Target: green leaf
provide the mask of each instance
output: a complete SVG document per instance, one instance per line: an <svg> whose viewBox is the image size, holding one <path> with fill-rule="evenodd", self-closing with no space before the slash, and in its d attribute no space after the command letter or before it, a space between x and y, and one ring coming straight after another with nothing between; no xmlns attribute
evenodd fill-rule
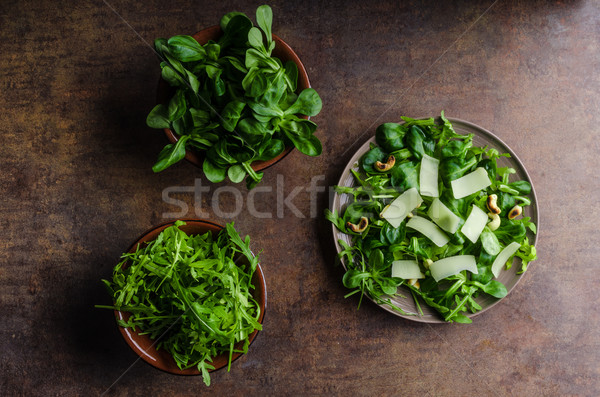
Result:
<svg viewBox="0 0 600 397"><path fill-rule="evenodd" d="M417 160L421 160L422 157L425 152L423 143L424 139L424 134L421 129L417 126L412 126L408 131L406 135L406 145L415 157Z"/></svg>
<svg viewBox="0 0 600 397"><path fill-rule="evenodd" d="M467 324L471 324L472 322L472 320L468 317L462 314L456 314L455 316L450 319L453 321L459 323Z"/></svg>
<svg viewBox="0 0 600 397"><path fill-rule="evenodd" d="M226 105L221 113L222 121L222 127L227 131L231 132L235 129L242 112L246 105L244 102L237 100L233 100Z"/></svg>
<svg viewBox="0 0 600 397"><path fill-rule="evenodd" d="M371 275L367 272L362 272L355 269L349 269L344 275L342 279L343 285L347 288L351 289L358 288L364 280L368 279Z"/></svg>
<svg viewBox="0 0 600 397"><path fill-rule="evenodd" d="M322 107L322 102L320 97L316 91L311 88L307 88L302 91L294 104L285 110L285 114L303 114L309 116L315 116L321 111Z"/></svg>
<svg viewBox="0 0 600 397"><path fill-rule="evenodd" d="M533 261L537 259L537 254L535 246L529 244L529 239L525 238L516 254L517 257L521 258L522 262L522 269L518 272L519 274L523 273L527 270L529 262Z"/></svg>
<svg viewBox="0 0 600 397"><path fill-rule="evenodd" d="M186 153L185 146L189 136L185 135L185 136L180 137L178 141L174 144L170 144L166 145L160 153L157 161L152 168L155 173L162 171L172 165L178 162L184 158Z"/></svg>
<svg viewBox="0 0 600 397"><path fill-rule="evenodd" d="M195 94L198 94L200 83L198 79L194 74L189 71L186 70L189 86Z"/></svg>
<svg viewBox="0 0 600 397"><path fill-rule="evenodd" d="M439 172L440 176L446 187L450 187L451 181L457 179L461 177L472 169L477 163L477 159L475 157L471 157L466 159L454 158L445 159L440 162Z"/></svg>
<svg viewBox="0 0 600 397"><path fill-rule="evenodd" d="M278 108L278 105L282 97L285 93L287 87L285 79L285 73L284 69L280 69L276 74L269 79L267 79L268 83L260 101L264 106L269 107Z"/></svg>
<svg viewBox="0 0 600 397"><path fill-rule="evenodd" d="M238 124L237 132L245 142L252 145L258 143L264 139L265 135L269 134L266 124L258 121L253 118L249 117L241 120Z"/></svg>
<svg viewBox="0 0 600 397"><path fill-rule="evenodd" d="M250 190L257 186L257 185L262 179L264 175L263 171L255 174L257 175L255 176L250 178L246 178L246 185L248 190Z"/></svg>
<svg viewBox="0 0 600 397"><path fill-rule="evenodd" d="M492 280L486 284L481 287L481 288L484 292L497 298L502 298L506 296L508 292L506 288L503 284L496 280Z"/></svg>
<svg viewBox="0 0 600 397"><path fill-rule="evenodd" d="M270 139L266 145L260 148L259 152L259 156L256 160L266 161L270 160L278 156L285 150L285 146L282 140L278 139Z"/></svg>
<svg viewBox="0 0 600 397"><path fill-rule="evenodd" d="M322 146L320 141L315 135L310 135L306 137L290 133L286 130L285 132L286 136L294 145L300 152L306 155L311 156L319 156L322 152Z"/></svg>
<svg viewBox="0 0 600 397"><path fill-rule="evenodd" d="M223 32L227 33L231 30L228 26L229 23L233 17L239 16L243 17L247 19L246 15L244 13L240 12L229 12L222 17L220 21L220 26L223 31Z"/></svg>
<svg viewBox="0 0 600 397"><path fill-rule="evenodd" d="M402 192L414 187L417 188L419 187L418 179L419 177L418 165L420 164L408 161L397 165L392 168L391 173L391 184L396 187Z"/></svg>
<svg viewBox="0 0 600 397"><path fill-rule="evenodd" d="M246 68L250 69L256 67L256 68L267 69L264 71L275 71L281 68L275 59L270 57L264 52L258 49L254 48L250 48L246 51L245 64Z"/></svg>
<svg viewBox="0 0 600 397"><path fill-rule="evenodd" d="M170 126L167 108L161 104L157 104L151 111L148 115L146 121L147 125L152 128L160 129L169 128Z"/></svg>
<svg viewBox="0 0 600 397"><path fill-rule="evenodd" d="M359 161L360 166L364 172L369 173L379 173L374 168L374 164L378 161L385 162L387 155L380 147L374 147L364 154Z"/></svg>
<svg viewBox="0 0 600 397"><path fill-rule="evenodd" d="M385 244L390 245L397 244L401 244L405 238L406 234L405 224L403 221L398 228L395 228L388 223L386 223L381 229L380 236L380 240Z"/></svg>
<svg viewBox="0 0 600 397"><path fill-rule="evenodd" d="M262 30L265 34L268 43L272 42L272 31L271 33L273 16L271 7L267 5L262 5L257 8L256 13L256 20L258 25Z"/></svg>
<svg viewBox="0 0 600 397"><path fill-rule="evenodd" d="M255 27L253 27L249 30L248 35L248 41L251 46L260 51L265 52L266 52L263 42L262 34L260 30Z"/></svg>
<svg viewBox="0 0 600 397"><path fill-rule="evenodd" d="M221 182L225 179L227 172L227 168L223 168L219 167L207 158L203 163L203 170L205 175L210 182L217 183Z"/></svg>
<svg viewBox="0 0 600 397"><path fill-rule="evenodd" d="M242 181L246 176L246 172L244 168L240 165L234 165L230 167L229 167L227 171L228 176L231 181L235 183L238 183Z"/></svg>
<svg viewBox="0 0 600 397"><path fill-rule="evenodd" d="M387 151L390 152L396 151L402 149L404 146L403 139L406 133L406 127L397 123L384 123L377 127L375 136L377 144Z"/></svg>
<svg viewBox="0 0 600 397"><path fill-rule="evenodd" d="M204 50L205 48L207 58L214 61L217 61L220 55L221 50L221 46L219 44L209 41L208 43L204 45Z"/></svg>
<svg viewBox="0 0 600 397"><path fill-rule="evenodd" d="M185 113L187 109L187 104L185 98L185 94L183 90L179 89L171 99L168 106L168 120L173 121L180 119Z"/></svg>
<svg viewBox="0 0 600 397"><path fill-rule="evenodd" d="M468 151L472 146L472 140L473 136L470 134L470 138L461 140L455 140L451 141L442 148L441 154L442 158L456 157L463 158L465 157Z"/></svg>
<svg viewBox="0 0 600 397"><path fill-rule="evenodd" d="M225 60L226 60L237 70L241 72L245 75L248 73L248 69L245 66L243 62L239 59L235 57L231 56L225 56L220 59Z"/></svg>
<svg viewBox="0 0 600 397"><path fill-rule="evenodd" d="M486 226L480 236L481 243L483 248L488 254L493 255L497 255L502 249L502 248L495 234Z"/></svg>
<svg viewBox="0 0 600 397"><path fill-rule="evenodd" d="M171 123L172 129L177 135L188 135L189 131L193 128L193 120L190 112L186 111L183 116L176 120Z"/></svg>
<svg viewBox="0 0 600 397"><path fill-rule="evenodd" d="M516 190L521 194L525 194L526 195L530 193L531 191L531 185L529 182L522 180L518 181L516 181L507 185L510 187Z"/></svg>
<svg viewBox="0 0 600 397"><path fill-rule="evenodd" d="M192 117L193 123L195 127L202 127L210 123L210 113L204 110L192 108L189 109L189 110Z"/></svg>
<svg viewBox="0 0 600 397"><path fill-rule="evenodd" d="M220 23L222 28L225 33L219 40L220 46L224 48L233 47L244 47L246 44L249 30L252 26L252 23L248 17L242 13L229 13L222 18Z"/></svg>
<svg viewBox="0 0 600 397"><path fill-rule="evenodd" d="M258 98L264 94L268 86L268 81L267 76L263 73L259 71L253 74L253 79L250 85L248 90L246 90L246 96L253 98ZM271 111L274 109L270 109L270 106L261 105L261 106Z"/></svg>
<svg viewBox="0 0 600 397"><path fill-rule="evenodd" d="M206 56L206 51L192 36L185 35L172 36L168 41L168 46L171 54L179 60L183 62L202 61Z"/></svg>
<svg viewBox="0 0 600 397"><path fill-rule="evenodd" d="M169 85L174 87L185 86L185 82L181 76L181 75L176 72L172 67L167 64L163 62L161 65L161 76Z"/></svg>
<svg viewBox="0 0 600 397"><path fill-rule="evenodd" d="M284 115L283 111L277 107L268 107L256 102L248 102L248 106L255 112L260 115L266 116L277 117L283 117Z"/></svg>
<svg viewBox="0 0 600 397"><path fill-rule="evenodd" d="M287 61L284 66L285 70L286 81L289 88L291 92L295 92L297 90L298 72L298 68L296 64L292 61Z"/></svg>

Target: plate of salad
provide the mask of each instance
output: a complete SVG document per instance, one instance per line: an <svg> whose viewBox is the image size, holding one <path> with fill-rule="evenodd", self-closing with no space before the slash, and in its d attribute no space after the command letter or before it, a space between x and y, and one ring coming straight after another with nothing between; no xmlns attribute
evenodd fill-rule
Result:
<svg viewBox="0 0 600 397"><path fill-rule="evenodd" d="M514 152L494 134L483 128L467 121L445 118L443 111L438 118L416 119L405 117L398 123L384 123L377 128L375 135L358 150L346 166L337 185L331 207L325 211L327 220L331 221L336 249L345 271L342 282L350 290L346 297L360 293L359 308L364 296L390 312L413 321L436 323L454 322L471 323L472 317L492 307L514 289L531 262L535 260L538 223L537 199L528 173Z"/></svg>

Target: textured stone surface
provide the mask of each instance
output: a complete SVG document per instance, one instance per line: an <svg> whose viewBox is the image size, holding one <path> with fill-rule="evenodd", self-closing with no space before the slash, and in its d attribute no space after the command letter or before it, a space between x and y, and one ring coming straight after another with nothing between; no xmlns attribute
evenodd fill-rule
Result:
<svg viewBox="0 0 600 397"><path fill-rule="evenodd" d="M295 152L268 171L254 201L244 188L238 198L218 183L195 201L191 192L172 195L186 203L182 216L204 213L221 224L234 219L239 230L252 236L254 249L261 252L269 293L265 327L246 356L235 362L231 372L215 372L210 390L206 390L200 378L170 376L138 361L120 337L111 313L92 308L108 301L99 279L108 277L121 252L144 230L167 219L178 207L163 200L163 189L172 186L193 186L202 173L185 162L155 176L150 169L165 140L161 133L145 127L145 115L153 107L159 64L145 41L195 31L216 23L221 15L234 9L253 14L256 4L228 1L191 5L186 2L97 0L67 5L61 2L8 0L0 2L0 99L2 144L0 148L0 394L5 395L168 395L224 394L249 395L516 395L600 395L600 352L597 224L599 216L598 135L600 100L600 5L595 1L399 2L273 2L275 32L298 52L325 104L322 113L316 117L325 154L311 160ZM541 210L539 257L510 296L469 326L417 324L395 317L369 303L356 311L357 297L344 299L340 268L336 268L330 226L319 217L329 200L322 192L312 202L309 188L312 176L322 176L317 186L334 185L346 162L381 122L398 120L400 115L437 115L443 108L448 116L472 121L493 131L518 153L535 183ZM292 194L297 213L286 207L277 212L277 200Z"/></svg>

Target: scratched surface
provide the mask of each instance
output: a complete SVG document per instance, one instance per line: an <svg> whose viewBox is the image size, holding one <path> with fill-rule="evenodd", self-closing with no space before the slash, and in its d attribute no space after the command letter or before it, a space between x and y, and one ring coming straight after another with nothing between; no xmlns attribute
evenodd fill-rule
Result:
<svg viewBox="0 0 600 397"><path fill-rule="evenodd" d="M252 15L258 3L225 1L190 4L186 2L97 0L68 3L8 0L0 2L0 198L0 395L227 395L419 395L442 396L483 395L600 395L600 303L598 267L598 126L600 122L600 3L592 1L533 1L385 2L272 2L275 32L294 48L306 66L312 83L323 99L323 111L314 119L325 150L320 158L307 158L296 151L266 172L261 188L252 194L229 183L209 184L195 167L183 162L155 176L150 169L165 141L164 135L145 126L146 113L154 106L159 63L146 43L155 38L194 32L216 23L223 13L237 9ZM532 177L539 199L541 217L538 257L515 290L502 303L476 318L472 325L425 325L397 318L369 303L356 310L358 297L345 298L329 225L320 217L329 200L325 188L335 183L351 155L384 121L397 121L401 115L420 116L438 115L442 109L451 117L468 120L491 130L517 152ZM109 277L120 255L143 231L175 216L201 216L222 223L234 221L240 233L251 235L253 250L260 251L268 288L268 306L264 326L248 355L235 362L231 372L214 372L209 390L199 377L178 377L163 373L136 359L119 334L111 313L92 306L109 303L99 279Z"/></svg>

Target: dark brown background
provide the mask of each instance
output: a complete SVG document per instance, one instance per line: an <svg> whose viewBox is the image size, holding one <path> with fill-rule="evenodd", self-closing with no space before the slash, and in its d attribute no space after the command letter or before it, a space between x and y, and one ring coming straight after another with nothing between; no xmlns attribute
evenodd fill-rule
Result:
<svg viewBox="0 0 600 397"><path fill-rule="evenodd" d="M258 2L80 1L71 3L32 1L0 2L0 195L0 395L93 395L147 395L151 394L324 395L596 395L600 394L598 260L598 137L600 78L600 3L589 1L406 2L272 2L275 32L298 52L325 105L315 120L325 150L320 158L307 158L296 151L267 172L256 198L256 208L273 216L259 219L249 211L247 190L241 187L242 209L231 219L221 212L235 210L235 195L224 192L214 201L215 185L195 203L191 192L173 196L188 204L188 217L201 209L221 224L233 220L240 231L251 235L253 249L260 250L270 295L264 328L246 356L234 363L232 371L214 373L209 390L199 377L173 377L139 361L126 372L136 359L117 331L112 313L92 307L110 302L99 280L109 276L121 253L146 229L165 220L177 207L162 200L163 188L192 185L202 172L185 162L155 176L150 169L166 139L161 132L145 127L145 115L154 105L159 62L144 41L198 30L217 23L221 15L234 9L253 15ZM409 116L438 115L442 109L448 116L472 121L493 131L518 153L533 179L540 202L539 258L504 302L476 318L473 325L423 325L397 318L368 302L357 312L357 296L344 300L340 269L336 267L330 228L320 217L328 202L327 194L319 194L311 218L310 177L324 175L318 186L333 185L353 151L372 134L377 124ZM281 197L297 192L292 201L304 218L285 208L281 217L276 213L277 178L283 178Z"/></svg>

